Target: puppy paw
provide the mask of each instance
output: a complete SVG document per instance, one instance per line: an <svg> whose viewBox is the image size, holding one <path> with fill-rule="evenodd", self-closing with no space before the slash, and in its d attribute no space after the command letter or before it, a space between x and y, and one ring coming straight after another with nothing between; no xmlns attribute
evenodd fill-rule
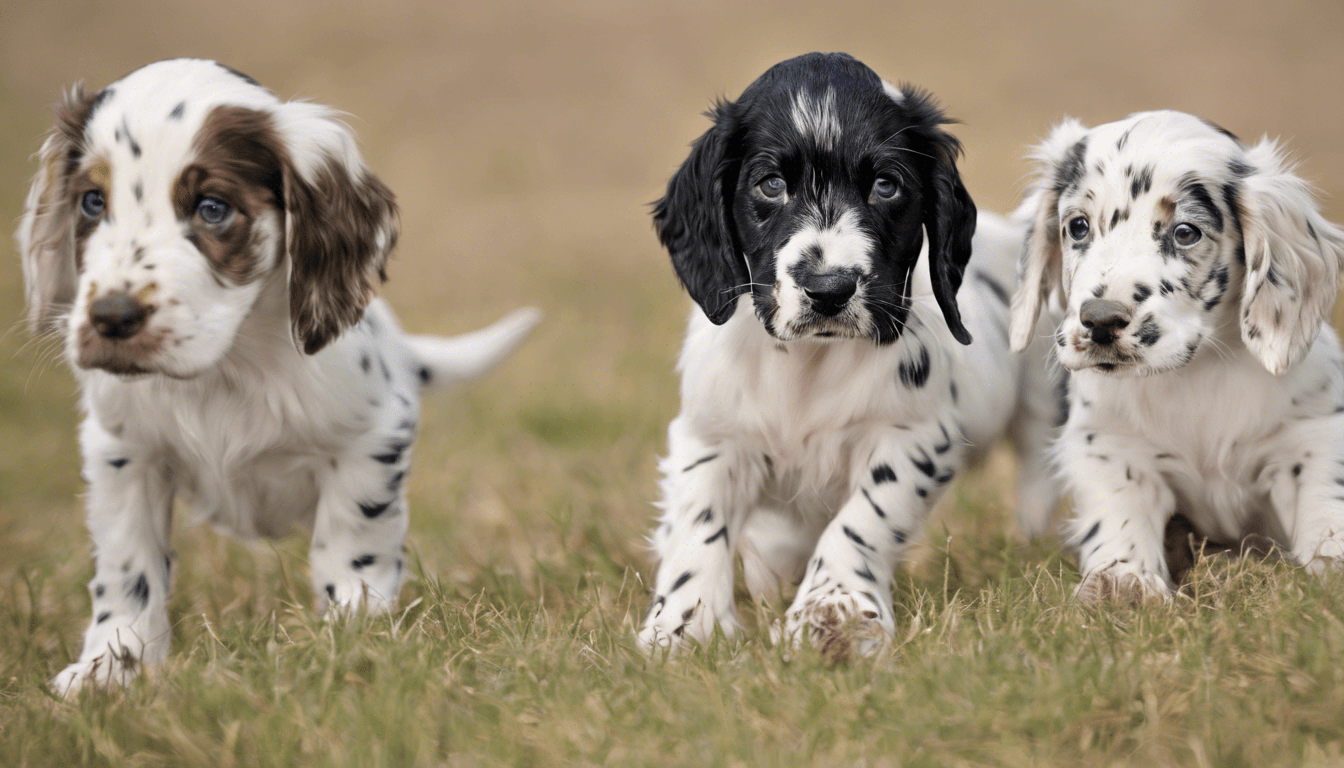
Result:
<svg viewBox="0 0 1344 768"><path fill-rule="evenodd" d="M796 601L786 614L782 628L777 621L772 629L772 640L797 648L804 642L810 642L826 659L837 663L876 654L892 637L895 627L889 610L884 609L876 595L870 591L854 590L836 582L828 590L808 592L805 600Z"/></svg>
<svg viewBox="0 0 1344 768"><path fill-rule="evenodd" d="M697 598L693 604L685 599L677 599L678 595L656 598L650 609L649 614L637 636L638 645L647 653L659 649L668 649L674 652L687 648L691 642L705 644L713 635L715 627L719 626L727 637L732 638L738 630L738 623L730 608L720 614Z"/></svg>
<svg viewBox="0 0 1344 768"><path fill-rule="evenodd" d="M1164 601L1172 599L1172 591L1165 578L1151 571L1123 571L1115 569L1105 569L1088 573L1075 590L1074 599L1086 605L1100 605L1105 603L1136 606L1149 601Z"/></svg>
<svg viewBox="0 0 1344 768"><path fill-rule="evenodd" d="M55 695L62 698L71 698L84 688L111 688L127 685L139 673L141 666L139 658L133 654L129 648L122 647L117 655L110 651L70 664L51 680L49 685Z"/></svg>

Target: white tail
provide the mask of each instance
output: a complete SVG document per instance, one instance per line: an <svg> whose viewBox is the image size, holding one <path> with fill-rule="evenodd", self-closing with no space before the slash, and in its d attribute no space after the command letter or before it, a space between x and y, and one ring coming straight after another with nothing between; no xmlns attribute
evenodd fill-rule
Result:
<svg viewBox="0 0 1344 768"><path fill-rule="evenodd" d="M542 313L536 308L524 308L515 311L484 329L452 337L413 335L407 337L409 345L429 373L421 377L427 389L436 389L458 385L483 375L508 356L526 337L542 318Z"/></svg>

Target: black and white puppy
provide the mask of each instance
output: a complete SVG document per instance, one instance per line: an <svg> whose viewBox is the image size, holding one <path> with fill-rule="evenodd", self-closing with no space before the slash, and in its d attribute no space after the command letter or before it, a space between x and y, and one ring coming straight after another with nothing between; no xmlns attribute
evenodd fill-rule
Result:
<svg viewBox="0 0 1344 768"><path fill-rule="evenodd" d="M80 431L89 528L94 544L93 613L81 655L52 681L60 695L90 683L120 683L166 656L171 635L167 604L174 561L170 541L174 497L187 497L202 520L242 537L270 537L310 528L312 577L318 608L391 607L402 583L407 515L405 484L423 389L471 379L503 359L536 324L537 312L523 309L486 330L453 339L406 336L385 304L373 297L397 238L398 216L392 193L367 169L349 129L320 104L281 101L249 78L209 60L179 59L147 65L95 94L76 86L58 107L58 124L46 140L17 235L33 326L59 337L79 384L85 416Z"/></svg>
<svg viewBox="0 0 1344 768"><path fill-rule="evenodd" d="M978 213L955 168L961 145L940 127L949 121L924 91L887 84L861 62L843 54L810 54L777 64L733 100L712 109L713 127L698 140L654 210L656 229L682 282L696 303L680 361L683 407L669 428L669 453L661 464L663 517L652 537L659 561L651 609L638 636L644 647L675 646L739 628L733 602L735 558L742 558L746 587L755 598L772 599L803 578L782 630L794 643L806 638L842 655L857 636L860 652L872 649L894 630L889 586L902 553L949 481L969 461L1011 431L1024 460L1019 515L1029 533L1042 530L1056 496L1043 456L1060 408L1042 357L1030 362L1010 354L1007 341L1009 296L1024 225Z"/></svg>
<svg viewBox="0 0 1344 768"><path fill-rule="evenodd" d="M1314 195L1271 139L1247 145L1223 129L1186 113L1147 112L1090 129L1073 120L1064 121L1038 149L1036 186L1025 207L1034 221L1023 259L1024 276L1013 306L1013 344L1024 349L1037 335L1037 312L1051 294L1063 296L1066 311L1054 334L1059 359L1070 372L1070 414L1058 447L1058 459L1076 502L1071 541L1080 549L1080 597L1170 595L1173 584L1164 555L1163 532L1169 519L1181 512L1201 536L1232 547L1249 534L1269 535L1292 560L1317 570L1344 557L1344 357L1329 320L1344 259L1344 232L1320 216Z"/></svg>

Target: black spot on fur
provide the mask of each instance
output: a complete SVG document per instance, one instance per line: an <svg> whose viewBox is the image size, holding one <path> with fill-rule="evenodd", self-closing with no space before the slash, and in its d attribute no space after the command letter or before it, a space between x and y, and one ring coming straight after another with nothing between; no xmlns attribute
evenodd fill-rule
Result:
<svg viewBox="0 0 1344 768"><path fill-rule="evenodd" d="M388 501L380 503L366 503L362 502L358 505L362 514L369 519L374 519L386 512L393 502L393 499Z"/></svg>
<svg viewBox="0 0 1344 768"><path fill-rule="evenodd" d="M943 440L942 443L933 447L935 454L940 455L944 454L950 450L952 442L951 437L940 421L939 425Z"/></svg>
<svg viewBox="0 0 1344 768"><path fill-rule="evenodd" d="M1151 190L1154 170L1153 166L1146 166L1141 168L1131 181L1130 191L1131 199L1137 199L1140 194L1146 194Z"/></svg>
<svg viewBox="0 0 1344 768"><path fill-rule="evenodd" d="M877 580L874 574L866 566L863 568L854 570L854 573L860 577L875 584Z"/></svg>
<svg viewBox="0 0 1344 768"><path fill-rule="evenodd" d="M1216 232L1221 232L1224 225L1222 213L1215 204L1206 187L1198 181L1194 181L1185 184L1185 193L1189 198L1191 207L1199 211L1207 220L1212 229Z"/></svg>
<svg viewBox="0 0 1344 768"><path fill-rule="evenodd" d="M371 554L365 554L351 561L351 567L356 570L361 570L366 567L372 565L376 562L376 556Z"/></svg>
<svg viewBox="0 0 1344 768"><path fill-rule="evenodd" d="M140 573L130 587L128 591L128 596L138 601L142 609L148 604L150 593L150 587L145 573Z"/></svg>
<svg viewBox="0 0 1344 768"><path fill-rule="evenodd" d="M96 598L100 598L104 596L106 589L106 585L99 582L95 587L94 593Z"/></svg>
<svg viewBox="0 0 1344 768"><path fill-rule="evenodd" d="M1085 545L1089 541L1099 532L1101 525L1100 520L1091 527L1079 543L1079 546Z"/></svg>
<svg viewBox="0 0 1344 768"><path fill-rule="evenodd" d="M686 571L678 577L668 591L669 595L683 586L692 578L693 574L691 571Z"/></svg>
<svg viewBox="0 0 1344 768"><path fill-rule="evenodd" d="M1230 282L1229 266L1223 264L1214 269L1205 284L1214 283L1214 294L1203 303L1205 311L1211 310L1218 305L1226 293Z"/></svg>
<svg viewBox="0 0 1344 768"><path fill-rule="evenodd" d="M1162 296L1168 296L1175 292L1175 286L1170 281L1163 279L1159 285L1159 291Z"/></svg>
<svg viewBox="0 0 1344 768"><path fill-rule="evenodd" d="M378 361L381 373L386 382L391 382L392 377L389 369L384 359L379 355Z"/></svg>
<svg viewBox="0 0 1344 768"><path fill-rule="evenodd" d="M1135 287L1133 298L1135 303L1141 303L1151 296L1152 290L1150 287L1142 283L1138 283Z"/></svg>
<svg viewBox="0 0 1344 768"><path fill-rule="evenodd" d="M336 589L334 584L326 584L325 587L325 591L327 595L330 602L335 602L336 598Z"/></svg>
<svg viewBox="0 0 1344 768"><path fill-rule="evenodd" d="M387 487L389 491L394 493L398 491L407 473L403 470L397 472L389 479Z"/></svg>
<svg viewBox="0 0 1344 768"><path fill-rule="evenodd" d="M957 386L955 380L950 382L950 394L951 400L955 405L958 401L958 391Z"/></svg>
<svg viewBox="0 0 1344 768"><path fill-rule="evenodd" d="M701 458L686 466L683 470L683 472L687 472L699 466L717 458L719 454L712 454Z"/></svg>
<svg viewBox="0 0 1344 768"><path fill-rule="evenodd" d="M167 119L175 120L179 120L183 118L185 107L185 102L179 102L170 112Z"/></svg>
<svg viewBox="0 0 1344 768"><path fill-rule="evenodd" d="M110 459L107 463L115 469L120 469L127 465L131 460L128 458L118 458L114 459Z"/></svg>
<svg viewBox="0 0 1344 768"><path fill-rule="evenodd" d="M427 366L421 366L418 370L418 377L423 385L428 385L432 379L432 375Z"/></svg>
<svg viewBox="0 0 1344 768"><path fill-rule="evenodd" d="M1255 168L1239 159L1234 159L1228 163L1229 173L1234 177L1239 179L1247 177L1255 172Z"/></svg>
<svg viewBox="0 0 1344 768"><path fill-rule="evenodd" d="M99 624L103 623L109 619L112 615L112 611L105 611L98 614L96 618L96 623Z"/></svg>
<svg viewBox="0 0 1344 768"><path fill-rule="evenodd" d="M1056 170L1054 192L1061 196L1074 188L1082 179L1085 168L1085 158L1088 138L1084 137L1074 144L1067 152Z"/></svg>
<svg viewBox="0 0 1344 768"><path fill-rule="evenodd" d="M1294 477L1300 477L1303 467L1300 463L1293 466L1292 473Z"/></svg>
<svg viewBox="0 0 1344 768"><path fill-rule="evenodd" d="M1161 338L1161 332L1153 317L1150 314L1141 324L1137 332L1138 341L1141 345L1150 347L1156 344Z"/></svg>
<svg viewBox="0 0 1344 768"><path fill-rule="evenodd" d="M901 383L909 389L922 388L927 382L931 372L931 364L928 348L921 344L916 357L902 359L898 367L898 372Z"/></svg>
<svg viewBox="0 0 1344 768"><path fill-rule="evenodd" d="M393 443L388 447L389 453L372 456L373 459L384 464L394 464L400 461L404 452L409 446L404 443Z"/></svg>
<svg viewBox="0 0 1344 768"><path fill-rule="evenodd" d="M1117 151L1123 150L1126 145L1132 131L1132 127L1124 132L1117 141L1116 146Z"/></svg>
<svg viewBox="0 0 1344 768"><path fill-rule="evenodd" d="M367 353L362 353L360 360L360 367L362 372L367 374L371 368L371 362Z"/></svg>
<svg viewBox="0 0 1344 768"><path fill-rule="evenodd" d="M899 529L892 529L893 538L897 544L904 544L907 539L907 534L903 531Z"/></svg>
<svg viewBox="0 0 1344 768"><path fill-rule="evenodd" d="M249 84L256 86L260 86L260 84L253 78L233 68L220 64L222 68L231 74L243 80Z"/></svg>
<svg viewBox="0 0 1344 768"><path fill-rule="evenodd" d="M1108 287L1105 283L1096 285L1092 291L1093 296L1097 298L1101 298L1105 293Z"/></svg>
<svg viewBox="0 0 1344 768"><path fill-rule="evenodd" d="M711 544L721 538L724 540L725 546L728 546L727 533L727 527L725 525L704 541L705 544Z"/></svg>
<svg viewBox="0 0 1344 768"><path fill-rule="evenodd" d="M929 477L933 477L936 471L936 466L922 447L916 447L919 453L918 457L914 456L909 456L912 464L924 474Z"/></svg>
<svg viewBox="0 0 1344 768"><path fill-rule="evenodd" d="M714 517L712 509L707 507L700 513L697 516L694 520L694 524L708 524L712 522Z"/></svg>
<svg viewBox="0 0 1344 768"><path fill-rule="evenodd" d="M138 179L133 186L133 196L137 202L143 202L143 183ZM141 249L139 254L143 255L143 250Z"/></svg>
<svg viewBox="0 0 1344 768"><path fill-rule="evenodd" d="M886 514L884 510L874 502L866 489L860 489L863 495L879 518L886 518Z"/></svg>
<svg viewBox="0 0 1344 768"><path fill-rule="evenodd" d="M870 545L858 534L849 527L847 526L842 526L842 531L846 537L859 546L871 550L875 549Z"/></svg>
<svg viewBox="0 0 1344 768"><path fill-rule="evenodd" d="M1209 120L1201 118L1201 121L1210 128L1232 140L1239 145L1241 144L1241 140L1232 132Z"/></svg>
<svg viewBox="0 0 1344 768"><path fill-rule="evenodd" d="M873 467L871 471L871 475L875 483L879 484L887 482L895 482L897 477L894 471L889 465L884 463Z"/></svg>
<svg viewBox="0 0 1344 768"><path fill-rule="evenodd" d="M933 479L937 484L942 485L949 482L954 478L956 473L955 469L951 468L945 470Z"/></svg>

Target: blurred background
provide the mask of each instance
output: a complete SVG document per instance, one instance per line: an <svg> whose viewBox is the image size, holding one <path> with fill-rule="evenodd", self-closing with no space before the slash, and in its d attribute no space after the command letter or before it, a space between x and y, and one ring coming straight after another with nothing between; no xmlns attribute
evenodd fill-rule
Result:
<svg viewBox="0 0 1344 768"><path fill-rule="evenodd" d="M891 81L910 81L932 90L962 125L954 127L967 149L962 175L981 209L1008 210L1023 190L1025 149L1066 113L1096 124L1155 107L1191 111L1248 138L1282 136L1321 192L1328 217L1344 221L1344 3L1334 0L1265 3L1150 0L1015 3L583 2L39 2L3 1L0 19L0 223L15 224L52 104L62 88L80 79L95 89L154 59L183 56L212 57L249 74L281 96L317 100L348 112L371 166L401 199L404 234L385 289L409 330L457 333L480 326L520 304L542 306L548 319L519 355L483 383L429 401L412 480L412 542L426 572L470 592L503 578L529 594L544 590L536 571L569 559L619 580L626 566L647 567L642 538L653 512L655 458L678 402L674 360L689 305L653 235L647 209L707 122L700 114L718 95L732 97L776 61L812 50L849 51ZM88 606L81 584L91 571L79 500L76 404L70 375L23 327L19 266L7 239L0 281L0 523L0 584L20 575L52 577L42 599L70 617L61 642L74 642ZM206 593L178 590L176 612L211 616L272 601L276 573L303 568L303 542L280 543L276 557L253 557L198 531L178 532L185 579L212 583ZM990 481L963 487L958 496L1008 532L999 497L1010 474L990 472ZM294 599L308 599L300 577Z"/></svg>

